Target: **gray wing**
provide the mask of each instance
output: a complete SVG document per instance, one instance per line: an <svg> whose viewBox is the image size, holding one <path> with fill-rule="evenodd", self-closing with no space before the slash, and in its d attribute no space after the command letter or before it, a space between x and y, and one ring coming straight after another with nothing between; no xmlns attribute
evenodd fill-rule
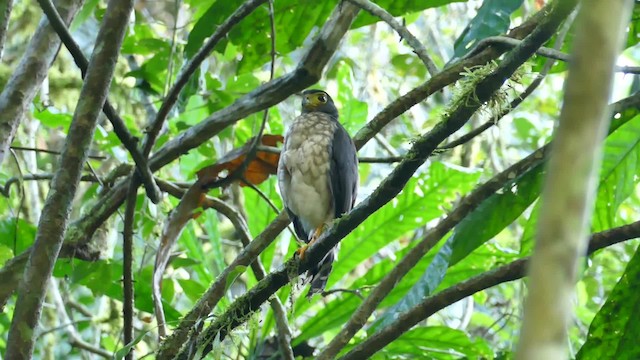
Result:
<svg viewBox="0 0 640 360"><path fill-rule="evenodd" d="M355 145L347 132L339 122L333 139L332 148L330 170L330 187L333 199L335 218L338 218L348 212L353 208L357 196L358 180L358 163Z"/></svg>

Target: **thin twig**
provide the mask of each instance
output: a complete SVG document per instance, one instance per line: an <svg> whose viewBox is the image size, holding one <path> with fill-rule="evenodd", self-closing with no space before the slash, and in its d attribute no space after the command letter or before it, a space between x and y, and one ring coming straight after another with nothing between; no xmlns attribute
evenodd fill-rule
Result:
<svg viewBox="0 0 640 360"><path fill-rule="evenodd" d="M276 214L279 214L281 210L275 205L267 195L254 184L250 182L250 181L243 177L242 176L241 180L245 186L247 186L256 192L269 206Z"/></svg>
<svg viewBox="0 0 640 360"><path fill-rule="evenodd" d="M10 190L12 185L20 183L22 181L33 181L50 180L54 178L54 174L27 174L21 177L14 177L10 178L5 182L4 186L0 185L0 194L6 197L10 197ZM84 175L80 177L80 181L91 182L98 182L98 179L93 175Z"/></svg>
<svg viewBox="0 0 640 360"><path fill-rule="evenodd" d="M61 155L61 152L59 151L47 149L29 147L17 146L13 145L9 147L14 150L21 151L33 151L39 153L41 153L39 152L57 155ZM108 157L99 155L88 155L87 157L91 159L100 160L104 160L108 159Z"/></svg>
<svg viewBox="0 0 640 360"><path fill-rule="evenodd" d="M131 179L127 196L124 218L123 233L123 246L122 250L123 256L123 328L124 346L130 344L133 340L133 321L134 297L133 274L133 240L135 213L138 183L137 179L134 175ZM133 360L133 348L125 356L126 360Z"/></svg>
<svg viewBox="0 0 640 360"><path fill-rule="evenodd" d="M491 45L503 45L510 48L518 46L521 40L503 36L491 36L479 41L477 45L464 58L472 56ZM571 58L569 54L564 53L556 49L545 47L540 47L536 52L536 54L552 59L559 60L565 62L570 62ZM633 74L640 74L640 66L616 66L614 71Z"/></svg>
<svg viewBox="0 0 640 360"><path fill-rule="evenodd" d="M148 196L153 203L158 203L160 200L160 194L156 185L153 181L152 173L147 163L146 159L137 148L137 141L128 130L123 119L119 116L107 98L103 105L103 111L113 126L114 132L119 139L131 155L145 188ZM76 64L81 71L83 79L85 77L89 62L69 32L66 26L62 20L51 0L38 0L43 11L47 16L51 25L54 29L72 56Z"/></svg>
<svg viewBox="0 0 640 360"><path fill-rule="evenodd" d="M426 49L422 43L408 30L408 28L399 22L389 13L383 8L368 0L347 0L373 15L379 17L400 35L401 39L405 39L406 41L423 63L433 78L439 71L433 61L427 53Z"/></svg>

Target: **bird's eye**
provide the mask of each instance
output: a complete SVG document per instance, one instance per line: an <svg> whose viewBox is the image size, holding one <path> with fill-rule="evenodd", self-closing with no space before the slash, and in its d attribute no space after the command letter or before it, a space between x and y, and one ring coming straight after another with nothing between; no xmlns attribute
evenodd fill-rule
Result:
<svg viewBox="0 0 640 360"><path fill-rule="evenodd" d="M318 99L321 103L325 103L327 102L327 98L326 95L322 94L321 93L318 97Z"/></svg>

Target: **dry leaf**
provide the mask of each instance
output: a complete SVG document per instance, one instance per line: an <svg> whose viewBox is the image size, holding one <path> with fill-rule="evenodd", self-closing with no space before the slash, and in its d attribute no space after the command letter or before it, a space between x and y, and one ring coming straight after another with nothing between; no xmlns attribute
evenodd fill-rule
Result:
<svg viewBox="0 0 640 360"><path fill-rule="evenodd" d="M244 146L231 151L224 156L215 164L199 170L197 174L200 181L204 184L210 183L219 179L220 173L226 170L229 175L243 164L247 155L255 138L250 138ZM257 151L255 158L249 163L243 175L244 179L255 185L259 184L266 180L271 174L276 174L279 158L279 154L262 151ZM266 134L262 136L261 145L274 147L283 142L283 136ZM245 186L244 182L241 182L241 186Z"/></svg>

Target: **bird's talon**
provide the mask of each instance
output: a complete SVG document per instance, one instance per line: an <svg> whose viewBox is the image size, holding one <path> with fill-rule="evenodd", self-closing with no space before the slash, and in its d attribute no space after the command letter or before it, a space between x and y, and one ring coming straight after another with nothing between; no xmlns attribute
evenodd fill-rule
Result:
<svg viewBox="0 0 640 360"><path fill-rule="evenodd" d="M308 249L308 245L306 245L299 248L298 248L295 252L298 257L302 260L304 259L306 250Z"/></svg>

